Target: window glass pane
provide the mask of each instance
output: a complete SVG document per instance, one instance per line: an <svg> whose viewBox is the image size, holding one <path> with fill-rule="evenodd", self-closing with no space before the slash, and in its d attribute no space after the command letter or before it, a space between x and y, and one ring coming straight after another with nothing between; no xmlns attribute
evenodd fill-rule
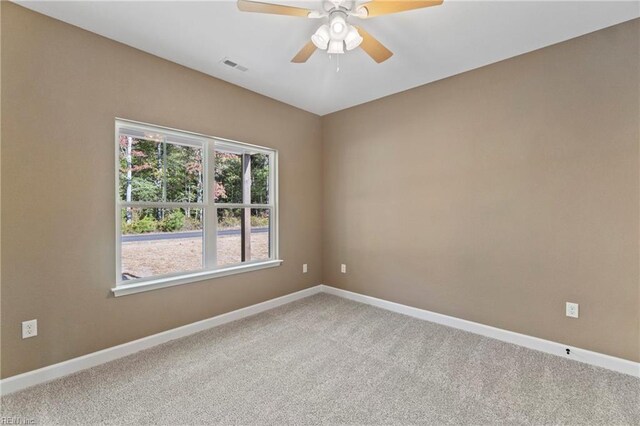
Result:
<svg viewBox="0 0 640 426"><path fill-rule="evenodd" d="M251 204L269 204L269 196L268 192L269 186L269 156L265 154L253 154L251 157Z"/></svg>
<svg viewBox="0 0 640 426"><path fill-rule="evenodd" d="M166 143L166 201L171 202L203 202L203 166L202 147Z"/></svg>
<svg viewBox="0 0 640 426"><path fill-rule="evenodd" d="M238 154L221 151L216 151L215 158L215 186L214 190L215 202L220 203L242 203L242 156Z"/></svg>
<svg viewBox="0 0 640 426"><path fill-rule="evenodd" d="M119 189L121 200L129 202L134 201L142 201L155 202L162 201L163 192L162 171L162 143L155 140L137 138L120 133L119 142L119 157L120 161L119 176Z"/></svg>
<svg viewBox="0 0 640 426"><path fill-rule="evenodd" d="M119 136L119 190L121 200L129 202L203 202L203 149L198 141L187 138L181 138L135 129L121 128Z"/></svg>
<svg viewBox="0 0 640 426"><path fill-rule="evenodd" d="M241 229L242 209L219 208L217 211L218 224L217 235L217 265L220 266L238 264L242 262L241 237Z"/></svg>
<svg viewBox="0 0 640 426"><path fill-rule="evenodd" d="M167 274L199 270L203 268L203 230L202 225L203 209L121 208L121 277L122 281Z"/></svg>
<svg viewBox="0 0 640 426"><path fill-rule="evenodd" d="M270 209L251 209L251 260L266 260L270 259Z"/></svg>
<svg viewBox="0 0 640 426"><path fill-rule="evenodd" d="M120 200L116 220L121 226L118 281L124 284L140 279L155 277L175 276L205 269L205 249L212 241L205 238L215 238L217 265L206 265L212 270L240 264L273 259L271 247L276 236L271 233L275 205L270 208L254 208L272 203L270 189L275 182L271 181L273 153L256 147L198 136L194 134L117 120L117 180ZM216 223L212 223L209 235L203 231L205 208L188 208L193 203L204 203L205 199L219 204L215 210ZM212 229L217 226L217 233Z"/></svg>

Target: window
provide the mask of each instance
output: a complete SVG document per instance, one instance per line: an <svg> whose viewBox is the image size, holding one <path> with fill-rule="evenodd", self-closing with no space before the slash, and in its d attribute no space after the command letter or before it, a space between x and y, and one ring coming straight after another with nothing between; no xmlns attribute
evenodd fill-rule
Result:
<svg viewBox="0 0 640 426"><path fill-rule="evenodd" d="M276 152L271 149L123 120L116 120L116 172L117 283L114 293L120 295L278 265L282 262L277 257L277 237Z"/></svg>

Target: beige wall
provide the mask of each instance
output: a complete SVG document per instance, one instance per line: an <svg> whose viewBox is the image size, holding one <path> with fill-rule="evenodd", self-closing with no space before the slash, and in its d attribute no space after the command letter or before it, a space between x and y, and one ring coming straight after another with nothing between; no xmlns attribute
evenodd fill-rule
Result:
<svg viewBox="0 0 640 426"><path fill-rule="evenodd" d="M1 29L2 15L2 7L0 7L0 98L2 91L2 79L1 75L2 65L2 33ZM1 162L2 130L2 118L1 113L2 109L0 100L0 225L1 223L1 182ZM2 247L1 240L1 225L0 227L0 301L2 298L2 276L1 247ZM2 363L1 336L2 332L0 331L0 368ZM2 308L0 303L0 330L1 326ZM0 372L0 377L2 377L1 374Z"/></svg>
<svg viewBox="0 0 640 426"><path fill-rule="evenodd" d="M10 376L299 290L321 282L321 133L319 117L117 43L3 1L2 8L2 196L2 377ZM284 263L281 267L123 297L114 298L109 289L115 285L114 257L114 117L121 117L278 148L280 157L280 250ZM38 318L39 336L25 340L20 339L20 321ZM309 274L301 274L301 263L309 263Z"/></svg>
<svg viewBox="0 0 640 426"><path fill-rule="evenodd" d="M639 343L639 21L637 20L373 102L323 117L324 222L323 263L325 284L640 362ZM564 317L564 302L580 302L580 320ZM340 262L348 264L348 274L339 274Z"/></svg>
<svg viewBox="0 0 640 426"><path fill-rule="evenodd" d="M640 361L639 139L638 20L319 119L313 115L11 4L1 1L2 179L1 310L2 378L14 375L282 295L323 282L355 291L629 359ZM114 283L113 119L117 116L274 147L280 150L281 256L286 262L277 268L117 298L109 292ZM39 337L21 340L20 321L39 319ZM574 321L563 316L564 301L580 302L581 318ZM339 263L348 263L348 275L339 274ZM301 263L309 263L310 273L301 275Z"/></svg>

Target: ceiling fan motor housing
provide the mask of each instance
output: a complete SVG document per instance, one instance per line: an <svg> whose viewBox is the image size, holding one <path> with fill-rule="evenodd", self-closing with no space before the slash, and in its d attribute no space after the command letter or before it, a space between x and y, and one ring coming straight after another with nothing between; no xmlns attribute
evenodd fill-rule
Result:
<svg viewBox="0 0 640 426"><path fill-rule="evenodd" d="M324 0L322 3L322 9L327 13L332 11L332 10L341 8L345 10L351 10L355 4L355 0Z"/></svg>

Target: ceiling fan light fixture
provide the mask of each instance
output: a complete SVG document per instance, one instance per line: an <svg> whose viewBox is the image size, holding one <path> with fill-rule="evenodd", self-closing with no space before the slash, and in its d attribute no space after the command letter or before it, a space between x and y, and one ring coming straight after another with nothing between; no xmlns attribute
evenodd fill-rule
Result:
<svg viewBox="0 0 640 426"><path fill-rule="evenodd" d="M344 40L348 32L348 26L346 22L345 16L340 13L334 13L330 20L330 32L332 40Z"/></svg>
<svg viewBox="0 0 640 426"><path fill-rule="evenodd" d="M355 27L350 25L349 30L345 38L345 46L347 51L350 51L358 47L363 42L363 38Z"/></svg>
<svg viewBox="0 0 640 426"><path fill-rule="evenodd" d="M311 37L313 44L318 48L322 50L326 50L328 46L331 39L329 27L327 24L322 24L318 29Z"/></svg>
<svg viewBox="0 0 640 426"><path fill-rule="evenodd" d="M360 46L376 63L381 63L389 59L394 54L364 29L350 25L347 20L351 18L367 18L393 14L401 12L441 5L444 0L322 0L322 8L318 10L284 5L257 0L237 0L237 6L240 11L268 14L282 15L327 20L310 38L311 38L294 57L290 62L297 63L305 63L316 50L327 50L329 54L342 54Z"/></svg>
<svg viewBox="0 0 640 426"><path fill-rule="evenodd" d="M341 40L332 40L329 44L328 51L329 54L343 54L344 52L344 42Z"/></svg>

